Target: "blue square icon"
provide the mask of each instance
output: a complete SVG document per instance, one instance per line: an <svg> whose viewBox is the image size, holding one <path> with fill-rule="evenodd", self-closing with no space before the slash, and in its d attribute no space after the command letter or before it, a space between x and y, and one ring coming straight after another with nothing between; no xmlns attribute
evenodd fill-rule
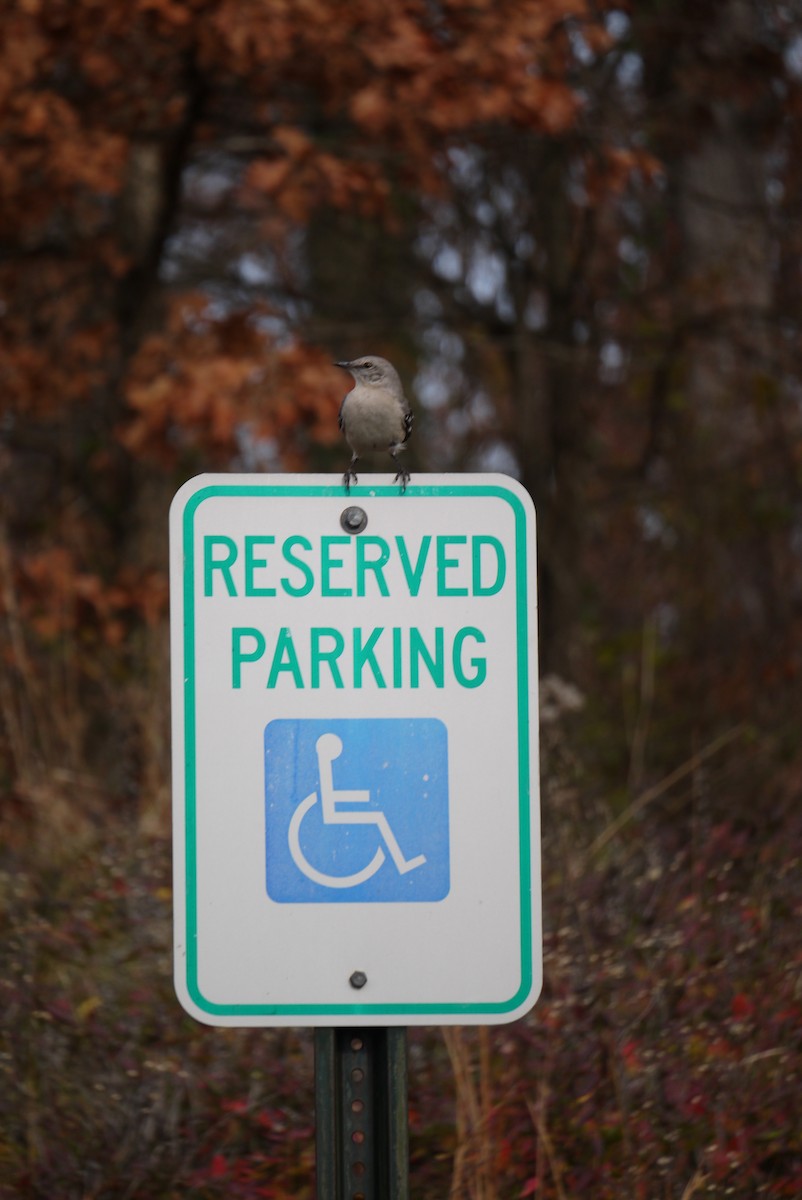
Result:
<svg viewBox="0 0 802 1200"><path fill-rule="evenodd" d="M266 824L266 885L269 898L279 903L407 902L443 900L450 888L447 731L444 723L434 718L366 719L277 719L268 723L264 732Z"/></svg>

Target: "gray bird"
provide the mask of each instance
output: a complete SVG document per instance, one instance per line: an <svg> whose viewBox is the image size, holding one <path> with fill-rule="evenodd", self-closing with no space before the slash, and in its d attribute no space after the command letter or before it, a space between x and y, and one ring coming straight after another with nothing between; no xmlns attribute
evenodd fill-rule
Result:
<svg viewBox="0 0 802 1200"><path fill-rule="evenodd" d="M399 377L394 367L383 356L367 355L351 361L338 362L334 365L349 372L355 380L355 387L344 397L339 414L339 425L352 449L352 458L342 480L347 493L352 481L357 482L355 466L361 455L374 450L387 450L398 468L395 481L400 482L401 492L405 491L411 474L399 465L397 455L403 450L412 430L413 417Z"/></svg>

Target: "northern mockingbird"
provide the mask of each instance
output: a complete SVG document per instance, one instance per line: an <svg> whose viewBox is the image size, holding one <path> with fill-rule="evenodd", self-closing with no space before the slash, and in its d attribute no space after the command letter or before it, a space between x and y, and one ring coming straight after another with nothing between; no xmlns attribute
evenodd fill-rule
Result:
<svg viewBox="0 0 802 1200"><path fill-rule="evenodd" d="M395 481L399 482L403 494L410 477L410 473L399 465L397 455L403 450L412 430L413 417L399 377L394 367L381 356L367 355L351 361L338 362L334 365L349 372L355 380L355 387L344 397L339 414L339 424L353 452L350 463L342 479L346 492L350 491L350 481L357 482L355 466L361 455L373 450L387 450L398 468Z"/></svg>

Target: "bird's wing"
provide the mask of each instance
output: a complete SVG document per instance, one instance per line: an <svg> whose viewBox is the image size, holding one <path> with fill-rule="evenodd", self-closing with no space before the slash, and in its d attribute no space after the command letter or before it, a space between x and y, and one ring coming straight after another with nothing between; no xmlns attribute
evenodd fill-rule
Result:
<svg viewBox="0 0 802 1200"><path fill-rule="evenodd" d="M403 418L404 432L404 436L403 441L406 442L409 438L412 432L413 420L413 413L408 409L404 414Z"/></svg>

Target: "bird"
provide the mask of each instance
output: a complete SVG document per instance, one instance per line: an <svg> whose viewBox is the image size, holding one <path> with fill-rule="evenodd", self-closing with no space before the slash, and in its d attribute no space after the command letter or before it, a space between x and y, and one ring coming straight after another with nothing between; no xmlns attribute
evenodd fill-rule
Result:
<svg viewBox="0 0 802 1200"><path fill-rule="evenodd" d="M344 397L339 412L338 424L352 451L352 458L343 476L343 484L348 494L351 482L358 482L355 466L361 456L372 450L387 450L398 469L394 481L400 483L400 492L404 494L411 474L399 464L397 455L404 449L412 430L413 416L396 369L384 357L367 355L348 361L335 362L336 366L350 373L356 384Z"/></svg>

